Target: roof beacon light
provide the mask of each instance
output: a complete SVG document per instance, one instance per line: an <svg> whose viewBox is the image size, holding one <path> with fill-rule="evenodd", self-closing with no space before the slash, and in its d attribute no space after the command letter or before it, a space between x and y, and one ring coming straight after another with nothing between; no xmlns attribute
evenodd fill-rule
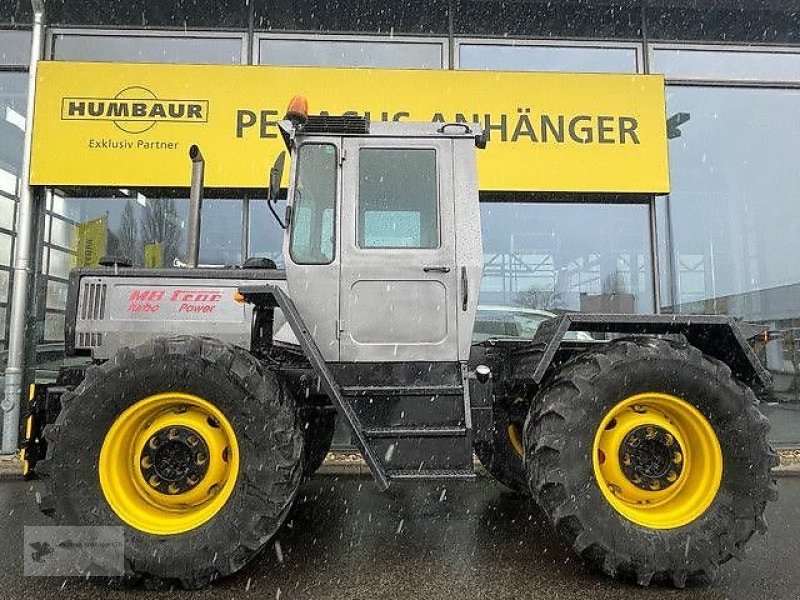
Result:
<svg viewBox="0 0 800 600"><path fill-rule="evenodd" d="M306 122L308 115L308 102L305 96L295 95L291 100L288 106L285 118L292 122L292 124L296 127Z"/></svg>

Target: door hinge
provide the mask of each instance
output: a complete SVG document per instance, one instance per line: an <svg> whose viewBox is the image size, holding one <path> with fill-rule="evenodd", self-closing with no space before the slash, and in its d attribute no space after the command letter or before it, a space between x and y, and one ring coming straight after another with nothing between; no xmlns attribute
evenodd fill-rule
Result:
<svg viewBox="0 0 800 600"><path fill-rule="evenodd" d="M343 325L342 321L337 319L335 322L335 335L337 340L341 339L341 334L343 331Z"/></svg>
<svg viewBox="0 0 800 600"><path fill-rule="evenodd" d="M342 149L340 153L339 163L340 167L344 162L346 159L347 154L346 150Z"/></svg>

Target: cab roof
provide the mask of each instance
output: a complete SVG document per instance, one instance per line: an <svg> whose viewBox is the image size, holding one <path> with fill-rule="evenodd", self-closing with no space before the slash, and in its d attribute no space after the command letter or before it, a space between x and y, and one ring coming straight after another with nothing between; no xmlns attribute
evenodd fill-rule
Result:
<svg viewBox="0 0 800 600"><path fill-rule="evenodd" d="M433 122L396 121L391 122L381 121L374 122L358 116L309 115L304 123L295 126L294 121L284 120L278 124L286 140L296 137L325 136L379 137L438 138L473 138L478 147L483 148L486 142L481 124L454 122L449 123Z"/></svg>

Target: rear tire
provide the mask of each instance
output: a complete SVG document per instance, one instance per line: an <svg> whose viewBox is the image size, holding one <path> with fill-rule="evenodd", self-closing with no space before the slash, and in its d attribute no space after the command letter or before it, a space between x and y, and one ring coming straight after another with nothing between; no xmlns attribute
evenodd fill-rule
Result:
<svg viewBox="0 0 800 600"><path fill-rule="evenodd" d="M123 348L112 360L88 370L85 378L75 391L64 395L62 412L45 433L48 443L46 488L39 497L41 509L62 525L123 526L125 535L125 575L132 581L151 585L178 584L186 588L198 588L219 577L230 575L248 563L276 532L287 516L299 485L302 468L302 434L293 399L281 381L247 352L209 338L183 336L150 341L132 350ZM116 438L115 449L106 450L105 440L134 408L146 401L157 405L160 397L201 398L218 413L236 440L217 460L212 451L212 466L230 464L230 496L207 518L187 531L170 530L184 509L167 506L164 519L147 512L150 522L160 533L150 531L134 516L148 509L154 495L166 503L174 491L159 494L147 489L141 494L146 504L132 492L122 499L135 509L130 513L110 504L113 492L102 483L102 477L124 477L125 469L115 468L105 452L117 451L116 459L127 461L125 454L129 449L135 465L138 458L135 436ZM155 418L179 421L187 413L186 405L168 410L166 403ZM194 489L205 491L203 485L212 472L211 466ZM198 504L217 501L211 488ZM208 426L217 431L221 426L209 416ZM172 518L168 510L179 510Z"/></svg>
<svg viewBox="0 0 800 600"><path fill-rule="evenodd" d="M687 580L715 574L717 567L733 557L742 557L745 545L756 530L766 530L763 514L767 501L777 499L777 487L770 470L779 461L767 441L768 422L758 410L753 391L733 378L729 368L688 345L653 339L610 342L603 350L581 354L562 366L543 386L536 397L525 427L526 465L530 489L558 532L591 566L609 575L635 579L642 586L656 580L683 587ZM622 399L643 397L647 394L664 399L664 414L670 415L670 407L689 402L701 417L682 429L702 431L702 422L709 424L720 450L718 490L709 496L708 504L693 504L703 494L687 495L699 478L708 475L709 469L694 468L689 465L714 465L717 444L685 444L685 472L675 481L675 474L642 482L638 471L601 491L602 473L616 460L621 471L631 468L629 445L620 445L618 452L597 452L599 441L628 417L607 421L618 405L637 414L632 418L661 419L657 412L640 403L626 406ZM618 439L625 433L645 432L645 424L626 431L622 424ZM627 501L625 489L633 489L643 500ZM672 417L662 421L669 428L680 422ZM652 489L630 487L635 478L640 486L652 484ZM654 440L667 439L673 445L674 437L657 434ZM642 450L634 450L634 461L645 455ZM705 439L690 434L684 440ZM680 455L674 458L675 465L683 460Z"/></svg>

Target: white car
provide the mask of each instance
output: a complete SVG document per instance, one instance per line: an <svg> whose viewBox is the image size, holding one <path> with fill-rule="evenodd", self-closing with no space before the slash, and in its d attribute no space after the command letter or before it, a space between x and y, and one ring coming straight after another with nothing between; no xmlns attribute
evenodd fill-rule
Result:
<svg viewBox="0 0 800 600"><path fill-rule="evenodd" d="M558 316L554 313L545 310L510 306L488 305L479 305L474 326L473 342L482 342L488 339L507 338L513 338L532 339L540 324L546 320ZM563 339L582 341L593 340L592 336L586 332L580 331L568 331Z"/></svg>

